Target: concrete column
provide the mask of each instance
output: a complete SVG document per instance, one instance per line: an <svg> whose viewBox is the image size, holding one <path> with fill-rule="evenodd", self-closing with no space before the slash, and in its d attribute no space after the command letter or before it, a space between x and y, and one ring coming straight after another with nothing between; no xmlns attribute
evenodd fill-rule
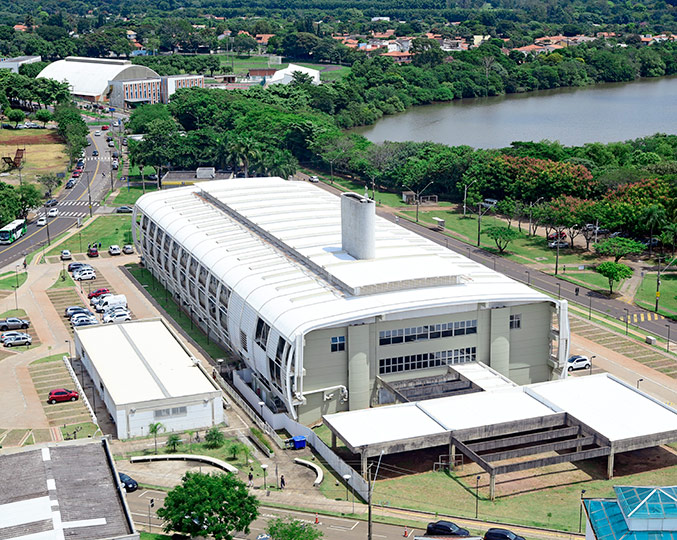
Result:
<svg viewBox="0 0 677 540"><path fill-rule="evenodd" d="M494 472L490 473L490 500L494 502L495 496L495 478L496 476Z"/></svg>
<svg viewBox="0 0 677 540"><path fill-rule="evenodd" d="M608 457L607 466L607 478L612 480L613 476L614 460L614 455L613 450Z"/></svg>
<svg viewBox="0 0 677 540"><path fill-rule="evenodd" d="M490 353L490 367L494 369L502 375L509 377L510 373L509 358L510 360L510 341L509 337L510 333L509 322L510 308L496 308L491 310Z"/></svg>
<svg viewBox="0 0 677 540"><path fill-rule="evenodd" d="M367 456L365 452L364 451L361 455L361 474L364 479L368 481L367 472Z"/></svg>
<svg viewBox="0 0 677 540"><path fill-rule="evenodd" d="M336 449L337 443L336 438L336 434L332 432L331 437L331 447L334 451Z"/></svg>
<svg viewBox="0 0 677 540"><path fill-rule="evenodd" d="M348 326L348 368L349 410L355 410L368 408L370 403L370 392L369 339L369 325L365 324L363 325Z"/></svg>
<svg viewBox="0 0 677 540"><path fill-rule="evenodd" d="M455 464L455 445L452 441L449 446L449 469L453 471Z"/></svg>

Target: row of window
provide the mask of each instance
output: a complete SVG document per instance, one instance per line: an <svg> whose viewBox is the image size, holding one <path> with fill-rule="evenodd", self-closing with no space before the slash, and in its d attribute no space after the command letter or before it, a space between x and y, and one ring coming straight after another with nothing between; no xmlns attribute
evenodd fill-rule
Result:
<svg viewBox="0 0 677 540"><path fill-rule="evenodd" d="M379 346L403 343L448 337L475 334L477 333L477 319L453 322L404 328L405 329L385 330L379 332Z"/></svg>
<svg viewBox="0 0 677 540"><path fill-rule="evenodd" d="M179 416L183 416L187 415L187 406L178 407L170 408L155 410L154 413L154 418L157 419Z"/></svg>
<svg viewBox="0 0 677 540"><path fill-rule="evenodd" d="M379 373L384 374L415 370L424 369L442 366L449 364L459 364L476 360L476 347L468 347L464 348L428 353L423 353L380 359L379 362Z"/></svg>

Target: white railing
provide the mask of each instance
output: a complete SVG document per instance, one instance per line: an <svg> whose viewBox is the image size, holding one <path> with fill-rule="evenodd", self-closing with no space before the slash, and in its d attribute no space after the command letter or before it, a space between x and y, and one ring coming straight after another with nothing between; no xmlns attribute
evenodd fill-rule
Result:
<svg viewBox="0 0 677 540"><path fill-rule="evenodd" d="M80 398L84 403L88 411L92 421L98 428L98 421L94 411L90 404L85 392L79 381L71 364L67 356L65 354L62 358L67 369L77 388ZM97 392L95 388L93 388L93 392Z"/></svg>

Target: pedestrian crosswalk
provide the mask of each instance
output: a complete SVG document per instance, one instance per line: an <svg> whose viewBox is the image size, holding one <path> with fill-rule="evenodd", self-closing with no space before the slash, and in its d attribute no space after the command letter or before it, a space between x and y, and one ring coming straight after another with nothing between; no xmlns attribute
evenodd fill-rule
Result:
<svg viewBox="0 0 677 540"><path fill-rule="evenodd" d="M656 321L665 319L665 317L659 314L650 312L642 312L638 313L631 313L629 321L633 323L647 322L652 321ZM617 318L622 321L625 321L626 317L627 316L623 315Z"/></svg>
<svg viewBox="0 0 677 540"><path fill-rule="evenodd" d="M88 156L83 159L86 161L110 161L111 159L110 155L107 155L103 154L105 155L95 156Z"/></svg>
<svg viewBox="0 0 677 540"><path fill-rule="evenodd" d="M88 206L89 202L86 200L80 200L74 201L64 200L59 203L60 208L68 206ZM92 201L92 207L94 207L99 206L99 202Z"/></svg>

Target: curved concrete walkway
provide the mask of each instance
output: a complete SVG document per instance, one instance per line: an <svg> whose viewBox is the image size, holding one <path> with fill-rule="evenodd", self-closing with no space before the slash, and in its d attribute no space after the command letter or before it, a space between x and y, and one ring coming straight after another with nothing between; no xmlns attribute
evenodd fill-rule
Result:
<svg viewBox="0 0 677 540"><path fill-rule="evenodd" d="M165 454L161 455L135 456L130 458L130 463L161 461L195 461L216 467L228 472L238 474L239 470L235 467L221 460L209 456L189 454Z"/></svg>

